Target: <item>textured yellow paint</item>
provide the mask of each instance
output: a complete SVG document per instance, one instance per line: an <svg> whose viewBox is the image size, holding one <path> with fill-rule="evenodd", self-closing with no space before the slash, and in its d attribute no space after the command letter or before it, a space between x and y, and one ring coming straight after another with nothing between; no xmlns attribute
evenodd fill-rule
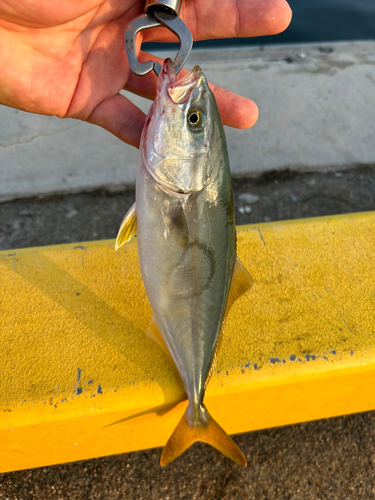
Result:
<svg viewBox="0 0 375 500"><path fill-rule="evenodd" d="M163 445L181 416L185 402L170 408L183 399L183 392L165 353L144 335L152 315L140 277L135 241L115 253L113 241L96 242L0 252L0 447L1 451L0 472L51 464ZM234 433L375 408L373 389L375 370L375 213L370 213L244 226L238 229L238 254L255 279L253 289L233 305L227 322L215 374L210 382L206 399L207 407L228 432Z"/></svg>

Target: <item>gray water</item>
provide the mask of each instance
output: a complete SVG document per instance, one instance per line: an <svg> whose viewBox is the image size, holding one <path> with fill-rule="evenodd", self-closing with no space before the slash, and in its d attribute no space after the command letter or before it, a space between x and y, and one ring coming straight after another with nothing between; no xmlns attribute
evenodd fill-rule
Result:
<svg viewBox="0 0 375 500"><path fill-rule="evenodd" d="M286 31L278 35L263 37L222 40L212 40L194 43L194 47L224 47L237 45L264 44L303 43L375 39L375 0L288 0L293 12L293 20ZM144 44L143 48L150 51L163 47L163 44Z"/></svg>

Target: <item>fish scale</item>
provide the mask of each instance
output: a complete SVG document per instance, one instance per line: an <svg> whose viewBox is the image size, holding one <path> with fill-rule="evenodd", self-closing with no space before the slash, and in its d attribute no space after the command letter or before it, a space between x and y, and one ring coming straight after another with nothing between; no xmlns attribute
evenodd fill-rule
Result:
<svg viewBox="0 0 375 500"><path fill-rule="evenodd" d="M141 273L147 295L153 311L153 317L149 332L168 352L180 376L189 400L187 409L163 450L160 464L167 465L196 441L206 441L240 464L246 465L246 459L233 441L215 421L203 404L205 389L216 358L215 354L224 317L233 302L251 287L252 278L236 257L236 235L228 155L224 132L216 102L201 69L197 67L186 77L178 81L170 60L166 60L159 74L155 101L150 109L142 135L136 189L136 202L123 221L117 240L117 248L130 239L136 232Z"/></svg>

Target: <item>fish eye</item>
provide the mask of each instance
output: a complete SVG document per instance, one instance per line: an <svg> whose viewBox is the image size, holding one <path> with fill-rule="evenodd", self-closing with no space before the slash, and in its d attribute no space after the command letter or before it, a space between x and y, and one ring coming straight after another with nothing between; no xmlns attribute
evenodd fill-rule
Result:
<svg viewBox="0 0 375 500"><path fill-rule="evenodd" d="M189 111L187 118L188 123L191 129L195 130L199 128L203 125L203 115L201 111L197 109L194 109Z"/></svg>

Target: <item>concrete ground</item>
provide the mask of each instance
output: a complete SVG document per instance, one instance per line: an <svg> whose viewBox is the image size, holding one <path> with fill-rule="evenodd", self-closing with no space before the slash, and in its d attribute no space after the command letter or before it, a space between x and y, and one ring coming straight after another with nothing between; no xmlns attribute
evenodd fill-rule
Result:
<svg viewBox="0 0 375 500"><path fill-rule="evenodd" d="M164 470L159 467L160 449L143 451L38 469L0 474L0 500L96 499L172 500L180 498L210 500L244 499L249 500L306 500L345 499L358 500L375 498L375 413L371 412L238 435L235 438L248 460L248 467L244 469L234 464L212 448L203 444L197 444ZM237 224L255 222L318 216L371 210L375 210L375 166L358 167L354 169L321 173L294 173L290 171L270 172L259 176L233 179L233 185ZM113 193L98 191L91 193L17 200L0 204L0 249L8 249L115 237L123 215L135 199L132 191Z"/></svg>
<svg viewBox="0 0 375 500"><path fill-rule="evenodd" d="M179 500L367 500L375 498L375 413L367 413L250 433L236 436L235 439L248 459L248 468L243 468L233 463L208 446L197 444L176 461L164 469L159 466L160 449L144 451L86 461L0 475L0 499L19 500L89 500L93 499L112 500Z"/></svg>
<svg viewBox="0 0 375 500"><path fill-rule="evenodd" d="M233 180L237 224L375 210L375 142L374 125L375 41L356 43L244 48L192 53L188 66L200 64L210 80L255 100L260 108L259 123L250 131L229 130L227 134L232 172L238 177ZM240 435L235 437L248 460L249 466L243 470L207 445L197 444L164 470L159 467L160 450L148 450L92 460L0 475L0 500L99 499L188 499L305 500L346 499L357 500L375 498L375 413L371 412ZM104 131L82 122L32 115L3 107L0 111L0 202L0 250L81 241L115 238L121 219L134 200L133 191L109 192L134 184L138 153ZM141 103L145 111L150 103Z"/></svg>
<svg viewBox="0 0 375 500"><path fill-rule="evenodd" d="M210 81L254 100L260 108L259 121L251 130L226 130L232 172L236 175L260 174L265 171L289 169L303 171L352 168L356 165L375 164L375 41L362 42L251 47L193 51L187 65L188 69L199 63ZM134 184L139 152L98 127L71 119L67 120L30 114L0 106L0 201L54 193L72 193L104 188L122 188ZM146 112L150 102L127 93L130 98Z"/></svg>
<svg viewBox="0 0 375 500"><path fill-rule="evenodd" d="M371 210L375 210L375 167L360 167L355 169L322 173L314 172L303 174L286 170L279 172L268 172L256 177L241 177L233 179L234 200L237 224L243 224L329 215ZM0 250L83 241L115 238L124 215L134 202L134 190L127 190L115 193L102 190L74 195L56 195L16 200L12 202L0 203Z"/></svg>

